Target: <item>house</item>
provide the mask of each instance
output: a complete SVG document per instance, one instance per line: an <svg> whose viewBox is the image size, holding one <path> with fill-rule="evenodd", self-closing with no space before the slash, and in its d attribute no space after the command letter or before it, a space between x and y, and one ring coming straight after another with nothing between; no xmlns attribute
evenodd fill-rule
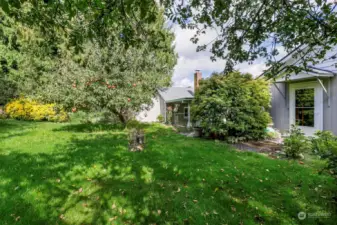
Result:
<svg viewBox="0 0 337 225"><path fill-rule="evenodd" d="M301 128L305 134L309 136L313 135L316 130L330 130L337 136L337 71L335 66L337 62L336 58L337 52L337 47L327 54L325 59L314 65L309 65L310 71L303 71L297 74L280 74L273 79L271 89L272 99L271 106L271 114L274 127L282 131L288 131L291 125L295 124ZM301 54L295 56L290 55L281 60L286 65L297 65Z"/></svg>
<svg viewBox="0 0 337 225"><path fill-rule="evenodd" d="M168 110L172 112L172 116L171 121L172 125L182 127L192 127L191 119L191 115L190 111L191 103L194 97L194 92L199 86L199 82L202 78L202 73L197 69L194 75L194 88L190 87L173 87L163 88L159 90L155 98L153 98L153 103L152 107L148 110L146 110L137 115L137 120L144 122L154 122L158 121L158 116L161 115L163 116L165 122L169 122L169 114Z"/></svg>

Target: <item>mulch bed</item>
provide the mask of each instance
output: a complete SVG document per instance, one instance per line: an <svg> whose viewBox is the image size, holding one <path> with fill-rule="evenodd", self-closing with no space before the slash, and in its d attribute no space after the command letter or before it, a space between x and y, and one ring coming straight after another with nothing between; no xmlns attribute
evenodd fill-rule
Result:
<svg viewBox="0 0 337 225"><path fill-rule="evenodd" d="M260 141L253 141L241 143L233 144L232 146L237 149L243 151L252 151L260 153L264 153L269 155L272 156L278 155L282 150L282 141L280 140L264 140Z"/></svg>

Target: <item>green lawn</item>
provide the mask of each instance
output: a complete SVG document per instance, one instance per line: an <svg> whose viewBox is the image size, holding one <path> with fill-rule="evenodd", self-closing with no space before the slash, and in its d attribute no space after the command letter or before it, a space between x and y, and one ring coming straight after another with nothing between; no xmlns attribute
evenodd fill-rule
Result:
<svg viewBox="0 0 337 225"><path fill-rule="evenodd" d="M326 174L318 174L324 163L312 158L301 165L296 161L274 160L262 155L248 152L238 152L219 142L188 138L175 133L171 129L158 125L148 126L146 139L147 143L145 152L128 152L127 148L126 131L106 125L55 124L12 121L0 121L0 224L180 224L327 224L336 224L336 206L332 198L336 191L334 180ZM301 211L312 213L331 213L328 218L310 218L300 221L296 215Z"/></svg>

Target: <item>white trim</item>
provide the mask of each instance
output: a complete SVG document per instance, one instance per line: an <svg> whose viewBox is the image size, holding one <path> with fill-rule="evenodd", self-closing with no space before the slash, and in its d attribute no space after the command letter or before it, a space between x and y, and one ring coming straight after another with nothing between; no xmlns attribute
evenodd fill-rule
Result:
<svg viewBox="0 0 337 225"><path fill-rule="evenodd" d="M323 90L321 86L318 81L315 81L311 82L305 82L289 84L289 125L295 124L295 90L300 89L310 88L314 88L315 92L315 108L314 112L315 117L314 122L314 127L311 127L299 126L304 132L307 136L312 136L316 130L323 130L323 115L324 117L323 110Z"/></svg>
<svg viewBox="0 0 337 225"><path fill-rule="evenodd" d="M325 78L334 77L334 75L333 74L323 73L315 73L302 71L297 74L292 73L290 76L286 76L286 74L284 74L284 76L277 78L276 78L275 82L278 83L286 82L291 81L304 81L310 79L321 78Z"/></svg>

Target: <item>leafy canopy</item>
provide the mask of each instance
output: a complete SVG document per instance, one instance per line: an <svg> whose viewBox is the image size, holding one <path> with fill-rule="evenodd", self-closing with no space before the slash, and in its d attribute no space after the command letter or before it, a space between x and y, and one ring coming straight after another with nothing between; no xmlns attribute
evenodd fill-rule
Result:
<svg viewBox="0 0 337 225"><path fill-rule="evenodd" d="M301 51L302 47L307 47L300 61L303 68L308 70L307 64L311 62L315 63L316 58L322 59L330 48L337 44L337 29L336 4L326 0L297 0L293 1L285 0L230 0L226 1L220 0L191 0L187 1L165 0L101 0L89 1L85 0L65 1L48 0L40 1L35 0L13 1L2 0L0 4L1 8L15 20L40 29L43 34L51 36L58 32L63 32L72 40L71 44L79 48L89 39L104 43L111 29L116 29L126 37L122 40L126 46L135 46L152 36L154 30L148 29L143 25L153 23L160 17L157 8L163 7L167 16L172 22L177 23L183 28L196 29L196 33L192 41L198 44L199 36L205 33L208 28L212 27L217 29L218 35L211 44L212 60L219 58L227 59L226 70L231 71L236 63L246 61L251 62L260 57L265 58L267 63L274 66L270 73L274 74L278 72L282 66L275 61L278 54L278 46L283 46L288 53ZM289 71L299 71L292 65L287 65L285 69ZM74 30L72 20L78 20L82 21ZM205 50L208 46L202 45L197 50ZM156 47L156 41L152 41L151 47ZM113 38L118 39L120 34L115 34ZM159 31L156 36L160 37L163 32Z"/></svg>
<svg viewBox="0 0 337 225"><path fill-rule="evenodd" d="M55 70L44 74L40 79L47 81L41 86L37 87L37 94L46 100L60 103L74 111L81 109L84 110L92 111L105 109L114 114L124 123L135 116L136 113L148 107L152 104L152 99L159 88L169 86L173 72L173 68L176 63L176 56L172 44L174 37L171 32L163 27L163 19L153 25L157 30L161 30L163 33L162 41L156 44L161 47L154 49L149 47L150 43L146 42L136 47L131 46L127 49L122 41L108 40L104 47L96 42L89 42L84 45L81 53L69 55L71 56L62 55L57 63Z"/></svg>

